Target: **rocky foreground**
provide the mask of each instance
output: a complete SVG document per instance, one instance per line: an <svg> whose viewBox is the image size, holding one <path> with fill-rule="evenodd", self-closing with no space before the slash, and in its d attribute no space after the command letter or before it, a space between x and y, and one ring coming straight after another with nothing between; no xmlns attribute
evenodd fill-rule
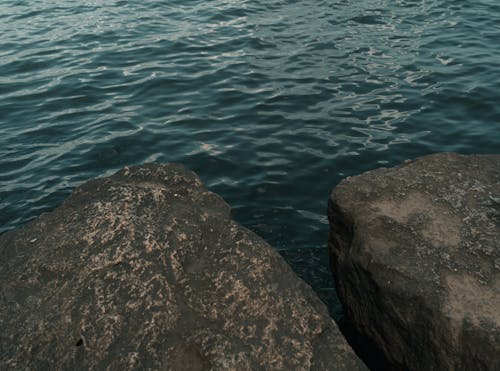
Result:
<svg viewBox="0 0 500 371"><path fill-rule="evenodd" d="M329 206L331 258L339 295L344 304L346 319L361 339L385 358L389 368L404 370L500 370L500 155L464 156L453 154L439 154L422 158L393 169L380 169L343 180L332 192Z"/></svg>
<svg viewBox="0 0 500 371"><path fill-rule="evenodd" d="M19 229L0 236L0 369L62 369L279 370L361 370L366 369L343 338L321 301L268 244L230 218L230 208L220 197L206 190L195 174L178 165L149 165L124 169L111 177L90 181L77 188L62 206ZM392 169L380 169L343 180L332 192L329 204L331 259L339 295L344 305L346 330L374 370L500 370L500 156L465 156L453 154L438 154L418 159Z"/></svg>
<svg viewBox="0 0 500 371"><path fill-rule="evenodd" d="M177 165L147 165L123 170L113 176L88 182L77 188L61 207L38 218L21 229L0 236L0 369L44 369L51 370L96 369L119 370L140 369L211 370L362 370L366 367L358 360L329 316L326 308L309 286L299 279L279 255L258 236L231 220L229 207L221 198L205 189L195 174Z"/></svg>

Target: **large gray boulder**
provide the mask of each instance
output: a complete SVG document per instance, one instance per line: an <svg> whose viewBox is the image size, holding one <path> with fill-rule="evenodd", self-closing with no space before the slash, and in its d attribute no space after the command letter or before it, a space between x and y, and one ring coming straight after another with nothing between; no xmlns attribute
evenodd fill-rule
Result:
<svg viewBox="0 0 500 371"><path fill-rule="evenodd" d="M394 369L421 370L500 370L500 155L467 156L445 153L421 158L390 169L383 168L345 179L332 191L329 206L331 259L339 296L344 304L346 320L368 344L374 344Z"/></svg>
<svg viewBox="0 0 500 371"><path fill-rule="evenodd" d="M62 206L19 229L0 236L0 369L45 369L50 370L97 369L118 370L141 369L202 370L310 369L325 370L352 370L365 368L347 344L324 306L308 285L298 278L280 256L258 236L231 220L229 206L218 196L206 190L195 174L178 165L151 165L122 170L111 177L90 181L77 188Z"/></svg>

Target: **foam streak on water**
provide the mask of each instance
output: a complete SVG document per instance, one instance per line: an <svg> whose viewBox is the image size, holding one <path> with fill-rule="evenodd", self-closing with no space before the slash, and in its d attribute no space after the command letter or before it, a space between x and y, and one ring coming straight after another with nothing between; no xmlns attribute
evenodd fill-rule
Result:
<svg viewBox="0 0 500 371"><path fill-rule="evenodd" d="M109 174L123 166L151 161L180 161L197 172L211 189L221 194L232 205L237 219L276 246L292 263L295 269L329 300L331 283L327 268L326 241L327 237L326 202L330 188L345 176L384 165L393 165L407 158L436 151L499 152L500 145L500 7L495 0L462 1L450 0L326 0L249 0L127 1L107 0L81 1L61 0L39 1L7 0L0 2L0 232L9 230L58 205L76 185L89 178Z"/></svg>

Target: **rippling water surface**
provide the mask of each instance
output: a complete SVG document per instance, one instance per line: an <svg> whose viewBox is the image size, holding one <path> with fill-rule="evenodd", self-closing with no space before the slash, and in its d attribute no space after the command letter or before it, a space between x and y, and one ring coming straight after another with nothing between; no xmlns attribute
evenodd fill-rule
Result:
<svg viewBox="0 0 500 371"><path fill-rule="evenodd" d="M495 0L423 0L419 1L359 0L286 0L90 1L56 0L39 1L5 0L0 2L0 233L13 228L60 204L76 185L87 179L111 173L124 166L151 161L180 161L197 172L210 189L222 195L233 206L236 219L268 240L291 262L295 270L317 290L335 315L338 311L328 270L326 202L330 190L341 178L377 167L393 165L407 158L437 151L500 153L500 4Z"/></svg>

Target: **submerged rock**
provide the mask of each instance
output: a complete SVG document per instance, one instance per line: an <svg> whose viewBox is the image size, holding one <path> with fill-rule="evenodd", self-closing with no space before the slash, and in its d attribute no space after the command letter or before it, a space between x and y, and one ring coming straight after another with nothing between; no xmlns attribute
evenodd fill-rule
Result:
<svg viewBox="0 0 500 371"><path fill-rule="evenodd" d="M298 278L280 256L258 236L231 220L229 206L218 196L206 190L195 174L178 165L151 165L122 170L111 177L90 181L77 188L61 207L42 216L20 229L0 236L0 369L129 369L218 370L289 369L348 370L365 368L352 351L329 316L325 306L308 286Z"/></svg>
<svg viewBox="0 0 500 371"><path fill-rule="evenodd" d="M500 155L467 156L447 153L424 157L395 168L374 170L342 181L332 192L329 205L331 258L338 293L344 305L346 320L368 343L374 344L394 369L423 370L500 370Z"/></svg>

